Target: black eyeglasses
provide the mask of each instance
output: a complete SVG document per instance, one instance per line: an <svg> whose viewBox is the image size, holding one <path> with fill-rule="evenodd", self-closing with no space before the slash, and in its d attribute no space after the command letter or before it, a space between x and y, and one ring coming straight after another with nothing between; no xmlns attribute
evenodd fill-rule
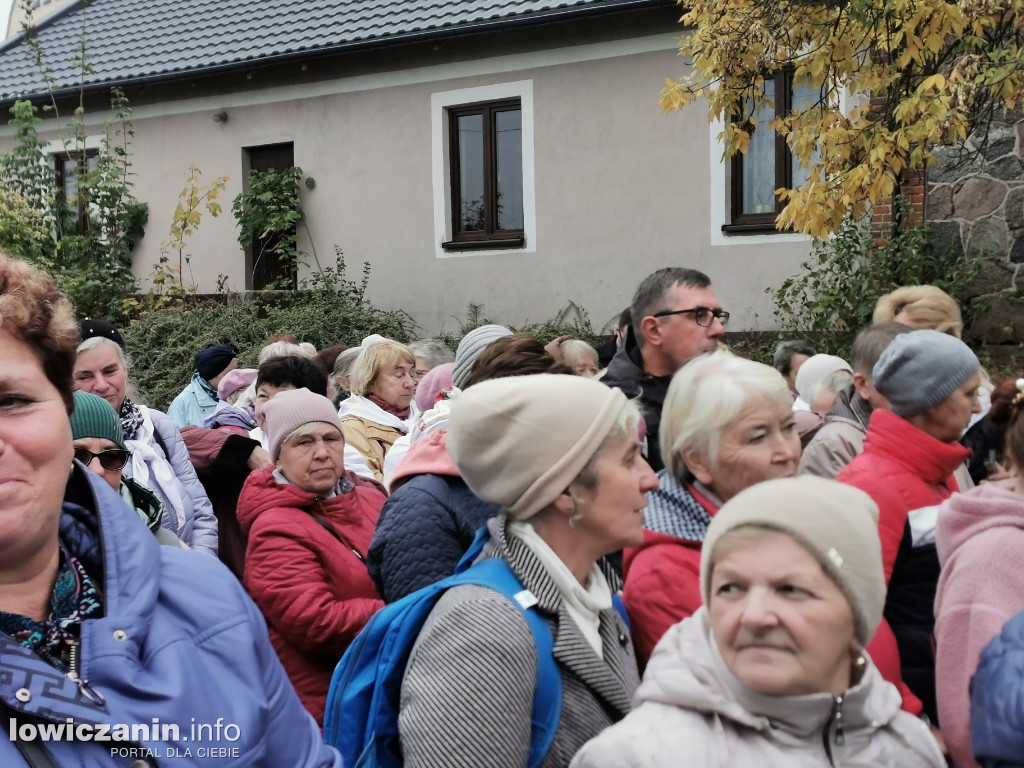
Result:
<svg viewBox="0 0 1024 768"><path fill-rule="evenodd" d="M128 451L123 449L109 449L96 453L84 448L74 448L74 458L88 466L94 458L98 458L102 467L109 471L118 471L124 468L132 454Z"/></svg>
<svg viewBox="0 0 1024 768"><path fill-rule="evenodd" d="M662 317L683 314L692 314L697 325L704 327L710 327L713 323L714 319L718 319L724 327L727 323L730 316L729 312L719 309L712 309L701 306L688 309L676 310L665 310L652 314L653 317Z"/></svg>

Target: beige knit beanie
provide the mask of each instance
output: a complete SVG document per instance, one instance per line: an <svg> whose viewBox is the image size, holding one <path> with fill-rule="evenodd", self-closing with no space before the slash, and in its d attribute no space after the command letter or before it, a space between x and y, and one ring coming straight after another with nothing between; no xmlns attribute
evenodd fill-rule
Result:
<svg viewBox="0 0 1024 768"><path fill-rule="evenodd" d="M609 433L627 402L621 391L583 377L553 374L540 374L488 380L472 386L451 402L451 421L448 429L447 448L467 485L479 498L501 505L510 517L524 521L541 511L570 485Z"/></svg>
<svg viewBox="0 0 1024 768"><path fill-rule="evenodd" d="M705 604L709 604L714 551L717 542L725 533L741 526L758 525L786 533L800 544L820 563L823 570L840 588L850 604L855 620L857 638L864 645L872 638L881 620L886 594L878 527L878 507L866 493L847 485L811 475L763 482L746 489L725 503L713 519L702 546L701 573L701 589Z"/></svg>
<svg viewBox="0 0 1024 768"><path fill-rule="evenodd" d="M265 430L270 448L271 459L277 463L284 440L301 426L313 422L322 422L330 424L343 431L338 413L329 399L304 388L280 392L264 405Z"/></svg>

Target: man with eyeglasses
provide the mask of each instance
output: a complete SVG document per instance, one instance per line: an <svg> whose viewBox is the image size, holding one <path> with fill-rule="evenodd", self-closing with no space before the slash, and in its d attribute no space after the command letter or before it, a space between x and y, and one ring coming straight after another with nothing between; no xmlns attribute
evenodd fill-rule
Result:
<svg viewBox="0 0 1024 768"><path fill-rule="evenodd" d="M645 417L648 461L656 472L664 467L659 444L659 431L662 406L673 374L693 358L715 350L724 333L729 313L722 310L708 276L696 270L671 267L657 270L641 282L631 304L632 321L625 343L612 360L602 380L607 385L620 388L630 397L638 397Z"/></svg>

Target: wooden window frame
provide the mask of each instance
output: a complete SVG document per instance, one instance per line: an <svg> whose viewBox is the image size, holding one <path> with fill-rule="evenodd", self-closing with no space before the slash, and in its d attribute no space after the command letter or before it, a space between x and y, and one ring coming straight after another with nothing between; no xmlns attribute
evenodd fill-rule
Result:
<svg viewBox="0 0 1024 768"><path fill-rule="evenodd" d="M743 202L743 163L746 157L738 152L731 159L730 223L722 226L722 231L730 234L753 233L758 234L780 232L776 227L776 219L786 205L775 197L775 208L772 213L754 214L742 214ZM775 189L792 187L793 173L793 157L784 137L775 132ZM792 110L794 69L786 68L774 74L770 79L774 82L775 92L775 117L786 115Z"/></svg>
<svg viewBox="0 0 1024 768"><path fill-rule="evenodd" d="M525 229L497 229L497 166L496 135L496 113L517 110L522 114L521 98L513 98L447 107L451 214L451 240L442 243L442 247L449 250L522 247L525 243ZM484 231L460 232L461 214L460 161L458 125L459 117L482 114L484 127L483 142L484 196L485 200L484 215L485 227Z"/></svg>

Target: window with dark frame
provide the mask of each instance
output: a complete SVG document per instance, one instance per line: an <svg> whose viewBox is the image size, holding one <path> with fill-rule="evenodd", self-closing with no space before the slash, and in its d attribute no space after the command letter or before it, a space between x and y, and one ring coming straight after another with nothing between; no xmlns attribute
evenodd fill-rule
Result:
<svg viewBox="0 0 1024 768"><path fill-rule="evenodd" d="M818 92L795 80L793 70L787 68L764 80L765 94L774 105L763 101L753 116L757 121L746 153L733 155L731 167L731 223L722 226L722 231L729 233L763 233L776 231L775 220L785 205L773 194L777 188L792 188L800 185L806 180L807 172L793 157L784 137L777 134L770 124L775 117L787 115L795 104L819 102Z"/></svg>
<svg viewBox="0 0 1024 768"><path fill-rule="evenodd" d="M75 214L77 233L82 234L87 233L89 228L89 218L88 213L78 195L79 179L88 173L95 171L98 166L98 149L88 149L83 152L67 153L57 153L54 157L58 191L62 194L68 210ZM83 170L80 166L84 159L85 165Z"/></svg>
<svg viewBox="0 0 1024 768"><path fill-rule="evenodd" d="M520 99L514 99L448 108L452 233L451 240L441 245L448 249L519 247L525 243L524 226L522 136L522 113Z"/></svg>

